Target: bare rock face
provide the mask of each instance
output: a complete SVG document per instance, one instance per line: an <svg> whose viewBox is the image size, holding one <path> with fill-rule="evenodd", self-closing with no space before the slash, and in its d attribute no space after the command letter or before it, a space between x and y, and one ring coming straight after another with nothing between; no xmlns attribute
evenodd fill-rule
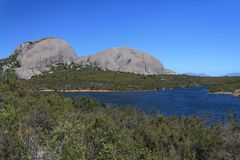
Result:
<svg viewBox="0 0 240 160"><path fill-rule="evenodd" d="M238 90L235 90L235 94L236 96L240 96L240 89L236 89Z"/></svg>
<svg viewBox="0 0 240 160"><path fill-rule="evenodd" d="M20 68L16 68L16 72L18 76L18 78L23 79L31 79L31 77L38 75L39 75L43 74L38 70L34 68L33 69L29 69L22 67Z"/></svg>
<svg viewBox="0 0 240 160"><path fill-rule="evenodd" d="M41 74L43 71L47 71L52 65L59 64L69 64L76 61L77 57L75 53L71 47L64 41L59 39L53 38L47 38L36 41L32 41L26 42L17 47L13 53L12 57L16 57L16 59L21 67L15 70L20 79L29 79L33 76Z"/></svg>
<svg viewBox="0 0 240 160"><path fill-rule="evenodd" d="M108 70L126 72L148 75L159 74L175 74L170 70L165 69L161 62L155 58L143 52L136 49L128 48L111 48L93 55L78 58L72 48L64 41L60 39L52 38L46 38L35 41L26 42L22 44L16 48L11 56L3 61L4 63L0 66L5 70L8 68L15 68L17 74L20 79L29 79L37 75L41 75L45 71L49 71L57 64L69 64L73 63L88 64L102 68L100 69Z"/></svg>
<svg viewBox="0 0 240 160"><path fill-rule="evenodd" d="M135 49L129 48L112 48L106 50L90 56L80 57L79 62L80 63L87 63L98 67L103 69L107 69L113 71L131 72L132 73L148 75L157 74L165 74L165 70L163 65L160 62L160 61L149 55L145 53Z"/></svg>

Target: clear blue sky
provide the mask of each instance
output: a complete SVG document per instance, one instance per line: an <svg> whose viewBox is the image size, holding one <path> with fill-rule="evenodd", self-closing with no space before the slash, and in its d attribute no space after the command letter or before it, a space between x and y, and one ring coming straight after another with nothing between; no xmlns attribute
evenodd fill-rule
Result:
<svg viewBox="0 0 240 160"><path fill-rule="evenodd" d="M240 72L240 0L74 0L0 0L0 58L5 58L13 51L15 47L24 41L33 40L45 37L57 37L68 41L75 50L79 56L94 53L101 50L112 47L126 46L140 49L156 57L167 67L179 73L192 72L198 73L202 72L213 75L219 75L232 72Z"/></svg>

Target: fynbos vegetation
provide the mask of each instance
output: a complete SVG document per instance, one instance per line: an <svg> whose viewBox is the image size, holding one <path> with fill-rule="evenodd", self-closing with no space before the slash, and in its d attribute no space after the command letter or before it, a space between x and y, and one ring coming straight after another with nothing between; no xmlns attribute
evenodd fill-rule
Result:
<svg viewBox="0 0 240 160"><path fill-rule="evenodd" d="M189 87L204 86L208 87L211 92L216 92L220 91L229 92L233 92L240 88L240 77L198 77L183 75L146 75L136 74L121 72L116 72L107 70L105 71L99 68L88 66L83 66L75 64L70 65L59 65L53 68L52 72L46 72L41 76L34 77L29 81L24 81L28 84L34 84L34 88L36 86L40 89L50 89L57 90L68 89L72 90L77 89L87 89L98 90L104 89L118 91L146 90L150 90L168 88L184 88Z"/></svg>
<svg viewBox="0 0 240 160"><path fill-rule="evenodd" d="M167 117L160 115L152 116L141 113L134 109L118 108L112 108L87 97L80 97L73 100L61 96L56 93L47 93L31 90L23 83L16 79L14 72L9 71L2 75L0 86L0 159L103 159L187 159L238 159L240 156L240 125L234 122L234 117L230 118L228 123L222 124L205 125L204 121L197 117ZM114 74L110 71L109 74Z"/></svg>

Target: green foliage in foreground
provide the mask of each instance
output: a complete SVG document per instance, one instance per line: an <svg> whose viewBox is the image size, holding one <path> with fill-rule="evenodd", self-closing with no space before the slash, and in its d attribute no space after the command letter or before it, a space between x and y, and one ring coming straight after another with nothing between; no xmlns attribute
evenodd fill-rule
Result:
<svg viewBox="0 0 240 160"><path fill-rule="evenodd" d="M42 93L35 91L25 90L21 83L12 76L8 79L5 79L0 82L0 159L62 159L66 160L85 159L113 159L118 160L161 159L188 159L192 160L197 159L239 159L240 155L240 125L232 121L225 125L217 124L210 126L204 125L204 122L197 117L167 117L160 115L154 117L139 112L134 109L118 108L113 108L103 105L96 101L85 97L81 97L74 100L66 98L54 93Z"/></svg>
<svg viewBox="0 0 240 160"><path fill-rule="evenodd" d="M151 75L147 76L128 73L120 72L107 71L103 71L97 68L91 67L82 67L77 65L73 65L69 66L60 65L53 69L53 73L49 74L47 71L44 75L35 77L29 81L24 82L29 85L35 84L32 86L41 89L52 89L56 90L67 89L95 89L93 90L103 89L119 91L146 90L158 89L167 88L171 88L192 87L201 85L208 86L211 91L233 91L240 88L240 77L196 77L184 75Z"/></svg>

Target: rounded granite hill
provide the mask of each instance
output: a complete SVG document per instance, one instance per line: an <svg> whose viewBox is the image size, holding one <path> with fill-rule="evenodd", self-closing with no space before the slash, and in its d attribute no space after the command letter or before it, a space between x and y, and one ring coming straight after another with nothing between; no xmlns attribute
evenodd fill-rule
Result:
<svg viewBox="0 0 240 160"><path fill-rule="evenodd" d="M8 59L11 63L11 65L5 65L4 68L10 67L15 68L17 74L20 79L29 79L34 76L42 74L42 72L46 71L50 71L51 68L57 64L69 64L73 63L84 64L88 64L106 70L126 72L138 74L150 75L169 74L175 74L175 73L165 68L161 62L157 59L150 55L146 53L136 49L124 47L118 48L110 48L92 55L78 58L74 51L68 43L63 40L55 38L44 38L39 40L26 42L20 45L14 50L12 54Z"/></svg>
<svg viewBox="0 0 240 160"><path fill-rule="evenodd" d="M17 75L18 73L19 78L24 79L30 79L32 76L41 74L41 72L48 70L50 66L57 64L69 64L76 61L78 57L68 43L60 39L54 38L46 38L35 41L29 41L24 43L19 46L14 50L13 55L19 63L20 67L16 69Z"/></svg>
<svg viewBox="0 0 240 160"><path fill-rule="evenodd" d="M106 69L114 71L118 71L134 73L139 74L149 75L154 74L165 74L165 69L161 62L152 56L136 49L130 48L112 48L105 50L94 55L87 56L83 57L80 57L80 63L88 63L103 69Z"/></svg>

